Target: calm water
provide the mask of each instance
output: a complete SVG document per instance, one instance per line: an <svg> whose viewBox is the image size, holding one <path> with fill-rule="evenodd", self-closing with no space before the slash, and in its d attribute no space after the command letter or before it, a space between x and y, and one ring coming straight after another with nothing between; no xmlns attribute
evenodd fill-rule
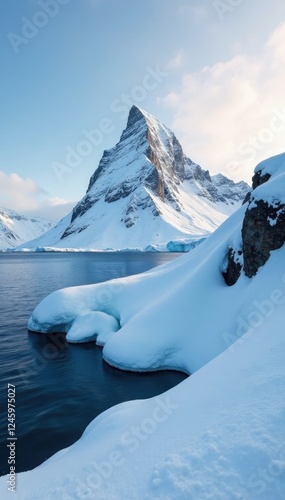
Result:
<svg viewBox="0 0 285 500"><path fill-rule="evenodd" d="M151 397L167 390L184 379L185 375L175 372L161 372L149 374L140 374L128 373L112 368L102 360L102 350L93 343L74 345L65 343L65 335L50 335L27 333L27 321L35 306L48 294L57 289L70 286L94 283L142 272L178 257L178 254L138 253L81 253L57 254L38 253L34 254L0 254L0 378L1 384L0 419L0 474L8 473L7 458L7 383L16 385L16 427L17 445L16 450L17 472L28 470L40 464L60 449L70 445L79 438L90 421L103 411L117 403L132 399L139 399Z"/></svg>

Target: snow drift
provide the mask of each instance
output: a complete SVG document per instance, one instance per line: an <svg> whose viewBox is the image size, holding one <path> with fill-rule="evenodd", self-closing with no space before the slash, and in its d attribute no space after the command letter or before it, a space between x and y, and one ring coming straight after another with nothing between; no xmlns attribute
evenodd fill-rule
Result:
<svg viewBox="0 0 285 500"><path fill-rule="evenodd" d="M234 214L208 239L188 254L172 262L143 274L96 285L61 290L44 299L35 310L29 322L29 329L42 332L65 331L72 341L84 341L93 336L101 344L105 343L103 355L107 362L123 369L133 370L180 369L192 374L190 378L161 396L144 401L134 401L119 405L103 413L88 426L81 439L72 446L58 453L37 469L17 476L17 498L76 499L198 499L283 500L285 488L285 450L284 357L285 353L284 320L285 288L284 246L274 250L251 278L246 275L241 257L239 275L234 285L228 286L224 278L230 248L244 248L243 233L244 216L251 211L254 199L267 199L269 213L272 202L283 211L285 186L285 154L258 165L257 172L267 170L266 183L256 187L247 203ZM279 225L285 236L282 216Z"/></svg>

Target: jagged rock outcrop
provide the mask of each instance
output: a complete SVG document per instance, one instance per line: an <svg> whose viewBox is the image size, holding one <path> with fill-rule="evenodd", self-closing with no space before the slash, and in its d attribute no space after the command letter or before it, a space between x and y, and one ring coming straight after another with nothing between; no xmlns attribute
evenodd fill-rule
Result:
<svg viewBox="0 0 285 500"><path fill-rule="evenodd" d="M242 251L240 250L237 251L230 247L227 254L226 261L227 265L225 271L222 271L222 274L227 285L230 286L234 285L237 281L240 276L242 268L242 265L239 260L242 254Z"/></svg>
<svg viewBox="0 0 285 500"><path fill-rule="evenodd" d="M258 271L268 260L271 252L282 247L285 242L285 194L284 190L285 186L285 154L271 158L257 166L253 178L252 193L248 196L247 207L245 213L241 230L241 246L242 250L238 250L230 246L227 253L227 264L226 268L222 273L226 283L230 286L234 285L240 277L242 269L247 277L251 278L255 276Z"/></svg>
<svg viewBox="0 0 285 500"><path fill-rule="evenodd" d="M265 264L270 256L270 252L279 248L285 243L285 205L281 203L277 203L275 207L263 200L257 200L254 207L249 206L245 214L242 230L244 269L245 274L250 278L256 274L259 268Z"/></svg>
<svg viewBox="0 0 285 500"><path fill-rule="evenodd" d="M254 190L258 187L266 182L270 179L271 175L268 173L263 174L261 171L257 171L252 178L252 189Z"/></svg>

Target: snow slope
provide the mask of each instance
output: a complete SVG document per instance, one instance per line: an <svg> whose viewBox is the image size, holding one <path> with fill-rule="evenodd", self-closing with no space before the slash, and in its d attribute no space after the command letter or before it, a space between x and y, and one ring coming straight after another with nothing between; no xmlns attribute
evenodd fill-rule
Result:
<svg viewBox="0 0 285 500"><path fill-rule="evenodd" d="M234 286L227 287L221 273L229 246L240 237L241 227L247 206L243 206L196 249L172 262L143 274L100 284L61 290L47 297L35 310L28 325L31 329L42 332L65 330L71 342L87 340L98 335L97 342L104 344L103 355L108 362L123 369L148 370L167 368L181 369L193 374L189 378L163 395L143 401L134 401L115 406L97 417L87 428L79 441L58 453L35 470L17 475L17 499L48 499L163 500L283 500L285 489L285 367L284 307L285 301L285 246L272 252L269 259L250 280L243 272ZM268 192L272 193L278 175L278 186L285 186L285 170L275 168L267 184ZM0 480L4 499L9 498L9 492L5 491L7 477ZM256 189L257 194L266 190L265 184ZM275 159L266 161L269 166Z"/></svg>
<svg viewBox="0 0 285 500"><path fill-rule="evenodd" d="M21 215L10 209L0 207L0 250L4 250L8 248L13 248L19 245L43 234L49 230L53 225L52 223L40 218L34 217L33 218Z"/></svg>
<svg viewBox="0 0 285 500"><path fill-rule="evenodd" d="M211 178L208 172L185 156L179 143L173 132L151 115L134 105L130 111L127 126L121 136L119 143L112 149L105 151L97 169L91 178L86 195L74 208L71 214L45 235L25 246L34 249L38 247L109 249L145 249L151 247L160 250L167 250L168 242L190 240L195 242L207 236L225 220L227 216L240 206L250 187L243 182L235 183L220 174Z"/></svg>

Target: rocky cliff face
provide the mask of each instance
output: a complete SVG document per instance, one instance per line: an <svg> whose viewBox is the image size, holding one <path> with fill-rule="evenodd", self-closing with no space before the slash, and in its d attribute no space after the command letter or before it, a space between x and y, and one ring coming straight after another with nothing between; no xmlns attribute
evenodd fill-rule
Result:
<svg viewBox="0 0 285 500"><path fill-rule="evenodd" d="M249 197L241 231L241 248L228 247L227 266L223 273L224 279L229 286L234 285L237 281L241 273L242 269L247 277L252 278L258 271L268 260L272 251L281 248L285 241L285 155L279 155L259 164L256 168L253 178L253 190Z"/></svg>
<svg viewBox="0 0 285 500"><path fill-rule="evenodd" d="M119 143L109 151L105 151L97 169L90 180L86 195L73 210L71 222L88 211L99 200L103 197L105 202L112 203L124 198L129 198L129 203L125 211L123 221L128 228L135 224L135 214L139 208L150 208L153 215L158 216L159 212L153 201L146 191L149 190L163 202L167 201L174 202L177 197L178 190L177 186L185 179L185 157L180 144L172 132L165 127L149 114L133 106L130 111L126 129L122 133ZM145 193L141 193L137 196L131 195L141 188L145 188ZM130 214L134 216L131 223Z"/></svg>
<svg viewBox="0 0 285 500"><path fill-rule="evenodd" d="M74 208L71 214L43 239L33 242L33 246L45 246L108 249L141 249L163 245L166 249L168 243L187 239L200 240L209 234L219 225L240 205L249 189L248 185L244 183L236 184L222 175L211 177L209 173L186 157L179 142L172 131L166 127L154 117L137 106L133 106L130 111L126 128L122 133L118 144L104 153L98 167L92 176L85 196Z"/></svg>
<svg viewBox="0 0 285 500"><path fill-rule="evenodd" d="M270 256L270 252L279 248L285 243L285 204L279 202L274 206L266 201L258 200L253 207L250 205L246 212L243 224L242 231L244 266L245 275L251 278L256 274L259 268L265 264Z"/></svg>

